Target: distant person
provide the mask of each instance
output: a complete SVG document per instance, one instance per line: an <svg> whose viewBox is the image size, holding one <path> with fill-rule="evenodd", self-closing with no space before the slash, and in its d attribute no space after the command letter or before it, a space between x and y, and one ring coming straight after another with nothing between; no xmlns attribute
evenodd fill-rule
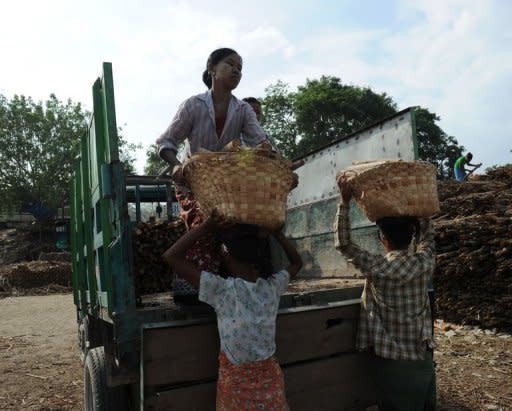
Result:
<svg viewBox="0 0 512 411"><path fill-rule="evenodd" d="M243 98L243 101L247 102L252 108L256 115L258 122L261 122L262 108L261 102L257 99L254 97L245 97L247 98Z"/></svg>
<svg viewBox="0 0 512 411"><path fill-rule="evenodd" d="M434 231L430 219L418 219L414 217L387 217L377 220L381 242L387 253L383 255L370 253L351 242L349 214L349 203L352 197L352 189L344 175L338 179L342 198L335 223L335 247L358 268L366 279L362 296L360 320L356 344L358 350L370 350L373 354L370 364L377 391L380 411L393 410L414 411L435 410L435 373L433 359L433 347L432 319L428 293L428 284L432 277L435 266L435 254Z"/></svg>
<svg viewBox="0 0 512 411"><path fill-rule="evenodd" d="M223 228L223 222L214 212L211 217L206 219L202 224L189 231L164 253L163 258L177 274L199 289L199 300L210 305L215 309L220 340L219 366L217 383L216 410L275 410L284 411L289 409L286 400L283 373L275 356L276 346L275 341L276 319L281 295L286 291L289 281L295 277L302 266L302 260L294 246L289 242L280 230L271 234L282 247L290 263L288 267L276 272L266 265L262 256L261 228L251 225L236 225L229 228ZM202 269L198 264L186 258L187 252L199 239L217 232L222 246L222 255L223 263L229 272L231 277L224 278Z"/></svg>
<svg viewBox="0 0 512 411"><path fill-rule="evenodd" d="M483 164L482 163L476 164L471 164L470 161L472 160L473 156L471 152L469 152L464 156L460 156L456 161L454 165L454 171L455 177L457 181L464 181L469 173L465 166L475 167L475 169ZM470 170L473 171L475 170Z"/></svg>
<svg viewBox="0 0 512 411"><path fill-rule="evenodd" d="M254 97L247 97L242 100L246 102L252 107L258 121L259 122L261 122L262 114L262 105L260 101ZM268 142L270 143L272 150L278 152L274 139L267 135ZM240 138L244 139L243 134ZM293 187L297 186L296 185L295 182ZM297 184L299 180L296 180Z"/></svg>

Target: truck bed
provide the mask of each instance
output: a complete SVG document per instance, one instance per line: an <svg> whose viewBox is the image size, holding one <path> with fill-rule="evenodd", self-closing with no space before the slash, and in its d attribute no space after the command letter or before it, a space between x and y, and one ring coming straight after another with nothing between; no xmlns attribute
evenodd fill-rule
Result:
<svg viewBox="0 0 512 411"><path fill-rule="evenodd" d="M300 279L293 281L281 299L276 325L276 355L284 372L287 397L291 409L302 410L315 410L365 409L375 403L374 389L367 371L367 354L356 351L355 342L363 280L350 278L321 278L317 279ZM154 409L189 409L214 410L219 346L218 336L213 309L205 304L182 307L174 302L170 293L162 293L144 297L144 305L138 312L146 321L142 329L142 353L141 376L145 404ZM148 321L150 314L155 317Z"/></svg>
<svg viewBox="0 0 512 411"><path fill-rule="evenodd" d="M351 278L312 278L308 279L296 279L291 282L286 293L281 297L280 309L318 305L322 306L331 303L347 300L356 299L360 297L364 280ZM137 309L137 314L143 323L176 320L194 320L214 317L214 312L211 307L203 303L196 305L184 305L176 303L171 292L163 292L141 296L141 302Z"/></svg>

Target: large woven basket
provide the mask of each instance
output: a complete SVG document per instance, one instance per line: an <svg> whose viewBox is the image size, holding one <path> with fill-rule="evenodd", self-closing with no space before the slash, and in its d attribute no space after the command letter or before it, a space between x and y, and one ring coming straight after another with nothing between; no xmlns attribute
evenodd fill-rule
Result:
<svg viewBox="0 0 512 411"><path fill-rule="evenodd" d="M370 221L375 221L383 217L410 216L429 217L439 211L439 203L437 189L436 166L424 161L377 161L355 164L339 172L338 176L345 174L353 189L353 198L366 215Z"/></svg>
<svg viewBox="0 0 512 411"><path fill-rule="evenodd" d="M281 227L285 223L287 197L291 189L293 175L290 162L284 160L277 154L265 150L244 148L234 152L201 152L193 155L184 165L184 175L203 213L209 216L213 208L217 209L218 213L229 221L236 223L252 224L274 229Z"/></svg>

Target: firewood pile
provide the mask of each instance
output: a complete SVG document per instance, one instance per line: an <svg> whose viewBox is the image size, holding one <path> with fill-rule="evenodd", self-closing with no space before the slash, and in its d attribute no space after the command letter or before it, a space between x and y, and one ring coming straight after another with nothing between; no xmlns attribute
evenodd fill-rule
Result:
<svg viewBox="0 0 512 411"><path fill-rule="evenodd" d="M437 316L449 321L502 329L512 329L512 316L509 311L512 306L512 166L498 168L479 178L462 183L451 181L439 183L439 196L441 203L441 211L434 218L436 232L437 266L434 278Z"/></svg>
<svg viewBox="0 0 512 411"><path fill-rule="evenodd" d="M71 262L72 258L70 252L62 251L58 251L60 252L41 252L38 259L42 261L60 261Z"/></svg>
<svg viewBox="0 0 512 411"><path fill-rule="evenodd" d="M28 289L46 286L52 284L67 287L71 286L71 263L67 262L53 261L32 261L7 265L0 268L0 291L5 292L10 292L14 289Z"/></svg>
<svg viewBox="0 0 512 411"><path fill-rule="evenodd" d="M135 287L137 297L148 294L167 291L171 290L172 282L172 275L167 265L162 259L162 255L168 248L174 244L179 237L183 235L185 231L185 227L182 220L178 220L168 223L164 223L150 224L142 222L137 224L133 231L132 240L133 244Z"/></svg>

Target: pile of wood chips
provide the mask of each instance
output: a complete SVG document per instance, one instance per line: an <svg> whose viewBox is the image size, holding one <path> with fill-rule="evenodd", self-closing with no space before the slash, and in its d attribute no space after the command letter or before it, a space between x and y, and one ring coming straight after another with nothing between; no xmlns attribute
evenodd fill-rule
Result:
<svg viewBox="0 0 512 411"><path fill-rule="evenodd" d="M451 322L508 330L512 329L512 317L509 312L512 305L512 165L496 169L481 177L462 183L453 181L439 182L439 196L441 204L441 212L434 217L436 232L437 266L434 278L436 297L437 316Z"/></svg>
<svg viewBox="0 0 512 411"><path fill-rule="evenodd" d="M162 258L162 254L171 246L185 233L185 225L181 219L169 223L165 222L150 224L141 222L134 228L132 237L134 256L134 265L135 287L137 297L148 294L167 291L171 290L172 284L172 274L169 268Z"/></svg>
<svg viewBox="0 0 512 411"><path fill-rule="evenodd" d="M47 286L51 284L64 287L70 287L71 283L71 263L59 261L31 261L7 265L0 267L0 291L5 292L11 292L15 289L30 289Z"/></svg>

